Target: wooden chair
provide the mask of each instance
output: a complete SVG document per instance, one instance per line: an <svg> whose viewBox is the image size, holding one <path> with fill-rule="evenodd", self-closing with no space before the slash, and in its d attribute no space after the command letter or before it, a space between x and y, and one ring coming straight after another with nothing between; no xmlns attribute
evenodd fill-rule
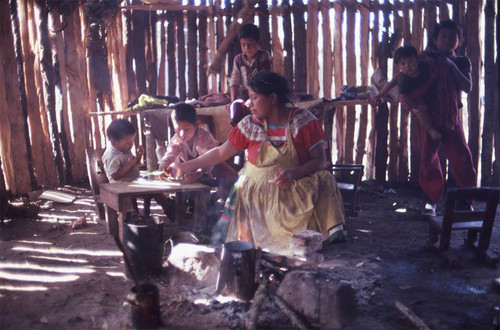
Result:
<svg viewBox="0 0 500 330"><path fill-rule="evenodd" d="M364 169L364 165L358 164L333 164L331 169L335 176L337 181L337 184L341 192L343 199L344 204L345 214L349 216L357 216L359 208L357 204L361 181L363 174Z"/></svg>
<svg viewBox="0 0 500 330"><path fill-rule="evenodd" d="M102 161L102 156L105 150L101 148L95 149L86 148L86 152L87 170L89 182L94 197L96 209L96 213L100 220L105 220L105 209L104 204L101 203L99 195L100 193L99 188L99 184L104 183L109 183L105 173L104 168Z"/></svg>
<svg viewBox="0 0 500 330"><path fill-rule="evenodd" d="M455 265L459 260L448 251L453 230L467 230L467 236L464 243L471 248L477 257L492 265L498 264L499 260L498 256L492 256L488 251L500 193L499 188L472 187L474 188L458 188L448 191L447 195L444 216L429 217L429 245L432 246L439 241L438 251L441 257L450 265ZM475 210L462 211L457 209L457 205L466 200L482 201L485 202L484 207L474 204Z"/></svg>

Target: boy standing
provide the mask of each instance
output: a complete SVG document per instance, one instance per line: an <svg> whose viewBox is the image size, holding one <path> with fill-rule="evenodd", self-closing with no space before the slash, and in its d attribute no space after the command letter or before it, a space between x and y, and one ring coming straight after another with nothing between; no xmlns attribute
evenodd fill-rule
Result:
<svg viewBox="0 0 500 330"><path fill-rule="evenodd" d="M271 71L272 67L271 57L268 52L260 48L260 32L257 26L249 23L241 26L238 33L238 37L240 44L242 53L235 56L233 63L233 70L229 82L231 101L232 102L230 114L233 126L246 115L251 113L244 107L242 103L232 103L240 98L244 101L248 99L248 92L247 83L254 71Z"/></svg>

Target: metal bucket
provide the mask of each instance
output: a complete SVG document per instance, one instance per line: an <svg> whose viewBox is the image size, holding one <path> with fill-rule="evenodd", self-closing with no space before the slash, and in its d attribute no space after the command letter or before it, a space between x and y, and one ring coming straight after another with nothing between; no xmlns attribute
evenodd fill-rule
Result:
<svg viewBox="0 0 500 330"><path fill-rule="evenodd" d="M255 293L256 288L255 275L255 263L256 251L250 243L239 241L234 241L223 244L221 256L221 264L217 280L216 293L221 293L237 297L243 300L248 301L252 299Z"/></svg>
<svg viewBox="0 0 500 330"><path fill-rule="evenodd" d="M139 295L135 286L131 290L127 298L128 303L131 305L131 315L132 327L135 329L152 329L159 328L161 323L161 319L159 301L159 295L157 287L153 284L141 284L140 286L143 292L143 296Z"/></svg>
<svg viewBox="0 0 500 330"><path fill-rule="evenodd" d="M163 222L157 217L139 215L134 212L127 212L124 223L123 235L124 249L130 260L131 265L139 279L143 279L154 276L159 276L162 268L163 246ZM125 274L130 280L132 277L129 270L125 266Z"/></svg>

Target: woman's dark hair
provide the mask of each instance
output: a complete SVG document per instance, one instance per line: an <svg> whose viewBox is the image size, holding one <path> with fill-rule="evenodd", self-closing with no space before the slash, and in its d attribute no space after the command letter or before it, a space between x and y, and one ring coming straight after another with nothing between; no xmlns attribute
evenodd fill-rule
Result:
<svg viewBox="0 0 500 330"><path fill-rule="evenodd" d="M118 141L128 136L136 134L136 129L133 124L129 121L125 119L116 119L111 122L106 131L108 139Z"/></svg>
<svg viewBox="0 0 500 330"><path fill-rule="evenodd" d="M401 59L405 58L414 57L418 59L418 52L417 50L414 46L410 45L405 45L401 47L400 47L395 51L394 56L394 60L395 64L398 64Z"/></svg>
<svg viewBox="0 0 500 330"><path fill-rule="evenodd" d="M240 28L238 32L238 40L244 38L248 39L252 39L258 42L260 39L260 33L259 29L256 25L249 23L240 27Z"/></svg>
<svg viewBox="0 0 500 330"><path fill-rule="evenodd" d="M435 26L433 33L432 39L436 39L438 36L441 30L446 29L452 30L456 32L458 36L459 41L462 41L463 37L463 31L459 24L454 21L450 19L446 19L441 21Z"/></svg>
<svg viewBox="0 0 500 330"><path fill-rule="evenodd" d="M285 104L290 102L291 89L286 78L277 73L266 71L255 71L252 75L251 79L247 82L248 87L252 89L256 93L266 95L268 96L273 93L277 94L278 100L281 104Z"/></svg>
<svg viewBox="0 0 500 330"><path fill-rule="evenodd" d="M197 121L197 115L196 110L192 105L184 103L180 103L175 105L174 111L172 113L173 118L178 121L183 121L193 123L191 124L196 125Z"/></svg>

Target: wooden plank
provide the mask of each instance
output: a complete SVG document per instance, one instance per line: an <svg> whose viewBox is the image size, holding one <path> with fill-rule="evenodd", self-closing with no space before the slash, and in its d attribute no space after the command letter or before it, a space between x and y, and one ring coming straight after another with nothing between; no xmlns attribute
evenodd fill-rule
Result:
<svg viewBox="0 0 500 330"><path fill-rule="evenodd" d="M132 16L132 32L131 49L133 52L135 63L136 82L138 91L137 98L142 94L147 94L148 92L146 86L146 70L147 66L146 59L146 38L145 27L148 26L147 13L145 12L135 11Z"/></svg>
<svg viewBox="0 0 500 330"><path fill-rule="evenodd" d="M278 74L285 75L283 53L284 49L279 36L280 27L278 23L278 18L276 14L272 14L271 18L272 22L271 24L272 30L272 66L273 72L280 73ZM277 0L272 0L273 6L277 6ZM291 79L289 82L292 83ZM326 1L328 0L323 0Z"/></svg>
<svg viewBox="0 0 500 330"><path fill-rule="evenodd" d="M218 11L217 14L217 50L221 47L225 35L224 22L222 11ZM227 86L228 78L228 71L226 65L222 65L219 72L220 76L219 88L222 90L226 90ZM216 0L216 8L221 8L222 0ZM227 58L226 54L224 54L224 58Z"/></svg>
<svg viewBox="0 0 500 330"><path fill-rule="evenodd" d="M158 17L156 12L150 12L149 14L145 31L146 45L146 76L148 91L148 95L157 95L157 81L158 77L157 68L157 44L156 33L157 19Z"/></svg>
<svg viewBox="0 0 500 330"><path fill-rule="evenodd" d="M123 34L124 38L123 43L125 47L125 57L127 79L128 95L127 101L131 101L135 99L139 96L138 94L136 81L135 76L135 72L133 68L134 49L132 31L132 18L130 12L125 12L123 18L124 16L124 29ZM95 102L91 102L92 105ZM93 109L90 111L94 111Z"/></svg>
<svg viewBox="0 0 500 330"><path fill-rule="evenodd" d="M332 98L333 63L332 40L329 6L329 0L321 0L320 5L320 9L322 17L323 48L323 94L325 98Z"/></svg>
<svg viewBox="0 0 500 330"><path fill-rule="evenodd" d="M343 14L344 8L338 3L335 7L334 34L334 52L333 56L334 60L334 77L335 95L339 95L344 82L344 72L342 56L344 47L343 46ZM337 154L336 161L341 164L345 162L344 151L344 111L336 111L335 115L336 123L336 132ZM332 155L334 151L332 145Z"/></svg>
<svg viewBox="0 0 500 330"><path fill-rule="evenodd" d="M469 136L468 143L472 156L474 167L478 170L479 156L480 150L479 146L480 132L480 117L479 113L480 105L480 98L479 87L481 83L481 46L480 41L477 37L480 33L480 20L482 4L482 0L476 0L474 1L467 1L467 17L466 22L467 26L466 35L466 52L471 61L472 66L471 73L473 90L468 94L469 128Z"/></svg>
<svg viewBox="0 0 500 330"><path fill-rule="evenodd" d="M290 4L290 0L282 0L282 6L284 7L283 14L283 22L284 44L284 50L286 54L284 57L284 68L287 68L284 71L284 75L290 84L293 90L294 86L294 74L295 70L293 64L294 51L293 47L292 36L293 38L292 29L292 24Z"/></svg>
<svg viewBox="0 0 500 330"><path fill-rule="evenodd" d="M182 101L186 100L186 77L185 79L186 71L186 58L184 26L184 12L178 12L174 15L176 15L177 28L176 32L177 38L177 63L178 87L178 95L180 100Z"/></svg>
<svg viewBox="0 0 500 330"><path fill-rule="evenodd" d="M355 18L356 10L354 1L349 1L346 7L347 16L346 29L346 50L345 48L346 56L346 73L347 85L352 86L357 86L357 56L354 43L355 38L355 25L356 23ZM344 135L345 135L345 163L352 164L354 161L353 152L354 154L354 136L356 120L356 114L355 109L348 109L345 115L346 123Z"/></svg>
<svg viewBox="0 0 500 330"><path fill-rule="evenodd" d="M258 8L259 12L258 18L259 22L260 40L261 48L267 51L271 54L271 38L269 20L269 16L265 14L268 10L267 0L259 0L257 8Z"/></svg>
<svg viewBox="0 0 500 330"><path fill-rule="evenodd" d="M293 2L292 10L293 16L293 37L295 53L294 70L295 71L294 80L295 92L299 93L303 92L307 92L307 76L308 74L306 48L305 50L306 40L305 20L304 16L306 8L302 1L303 0L292 0Z"/></svg>
<svg viewBox="0 0 500 330"><path fill-rule="evenodd" d="M208 37L207 33L208 27L208 17L207 12L203 11L198 13L199 31L198 35L199 53L199 67L198 65L199 80L198 93L200 96L208 94L208 48L207 43Z"/></svg>
<svg viewBox="0 0 500 330"><path fill-rule="evenodd" d="M369 64L369 17L370 13L368 9L369 1L366 0L362 3L368 7L360 6L359 10L361 18L360 40L361 62L360 60L361 80L361 85L368 86L369 84L368 68ZM366 153L367 125L368 127L368 106L362 106L359 116L359 125L356 149L355 160L355 164L363 164L363 160Z"/></svg>
<svg viewBox="0 0 500 330"><path fill-rule="evenodd" d="M197 16L196 12L190 11L186 12L187 20L187 49L188 71L188 84L187 99L197 99L199 95L198 92L198 62L197 58L198 50L198 39L197 41L198 30L197 23L196 25ZM194 0L189 0L189 4L194 4Z"/></svg>
<svg viewBox="0 0 500 330"><path fill-rule="evenodd" d="M166 95L166 62L167 64L166 57L166 22L162 19L160 23L160 54L159 69L158 76L157 91L159 95Z"/></svg>
<svg viewBox="0 0 500 330"><path fill-rule="evenodd" d="M215 6L214 0L210 0L209 21L208 29L209 33L209 42L210 62L214 61L217 49L216 44L216 24L215 20L216 16L213 9ZM210 93L216 93L218 90L217 82L217 78L215 74L211 74L209 80L210 78ZM207 69L207 75L209 74Z"/></svg>
<svg viewBox="0 0 500 330"><path fill-rule="evenodd" d="M308 16L306 35L306 42L307 84L307 92L315 98L319 97L319 68L318 31L319 21L318 17L319 13L318 7L319 8L318 0L310 0L307 9L307 18Z"/></svg>
<svg viewBox="0 0 500 330"><path fill-rule="evenodd" d="M397 182L407 182L409 175L409 151L408 143L409 131L409 112L400 107L400 117L399 130L400 134L398 142L399 144L398 167L398 171ZM404 44L411 44L410 21L409 11L408 11L406 6L402 7L407 9L402 11L403 16L397 15L396 18L396 27L403 30ZM403 3L400 0L397 2L404 6L407 3Z"/></svg>
<svg viewBox="0 0 500 330"><path fill-rule="evenodd" d="M177 79L175 47L176 49L176 19L175 14L169 11L166 15L167 19L167 49L166 47L168 65L167 63L168 73L168 95L172 96L176 96L176 91L177 85L176 83Z"/></svg>

